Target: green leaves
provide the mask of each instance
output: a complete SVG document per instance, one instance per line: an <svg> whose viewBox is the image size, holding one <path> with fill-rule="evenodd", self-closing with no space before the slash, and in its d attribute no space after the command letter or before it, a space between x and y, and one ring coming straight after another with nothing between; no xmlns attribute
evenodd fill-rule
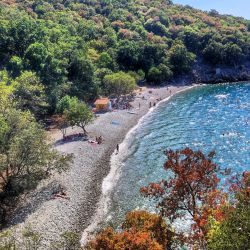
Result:
<svg viewBox="0 0 250 250"><path fill-rule="evenodd" d="M47 177L47 174L51 172L52 170L60 172L67 167L70 160L69 156L63 156L53 149L51 144L48 143L46 133L39 124L37 124L33 116L28 112L24 112L13 108L8 110L5 114L2 114L0 122L4 125L0 133L0 140L2 141L0 149L0 172L5 173L3 178L0 177L4 184L4 189L11 182L11 189L17 191L17 190L21 191L25 189L33 188L38 182L40 180Z"/></svg>
<svg viewBox="0 0 250 250"><path fill-rule="evenodd" d="M14 92L13 92L15 100L17 101L17 107L23 110L30 110L36 117L40 117L45 113L48 106L45 93L45 89L40 80L36 75L35 73L28 71L24 71L20 76L16 78L13 84L15 88Z"/></svg>
<svg viewBox="0 0 250 250"><path fill-rule="evenodd" d="M83 131L86 135L87 131L85 130L85 126L90 123L93 119L93 114L89 107L83 102L78 101L77 98L73 98L69 100L69 102L64 106L65 108L64 113L66 119L72 127L75 126L77 126L83 129ZM66 105L67 106L69 107L66 108Z"/></svg>
<svg viewBox="0 0 250 250"><path fill-rule="evenodd" d="M205 13L189 7L170 4L171 1L162 1L158 0L133 2L116 0L108 1L76 1L19 1L14 5L0 5L0 52L1 66L6 69L11 77L16 78L26 71L33 71L40 79L45 91L46 99L49 103L49 113L53 114L58 100L64 95L76 96L80 99L86 101L93 101L98 95L108 93L103 80L105 71L109 74L114 73L143 70L147 80L154 83L168 81L180 74L189 74L192 69L196 56L200 63L205 59L212 64L221 64L233 67L241 63L246 64L250 57L249 28L249 21L229 16L221 16L217 12ZM197 75L202 75L202 69L197 71ZM61 91L67 85L67 91Z"/></svg>
<svg viewBox="0 0 250 250"><path fill-rule="evenodd" d="M80 101L75 97L71 97L67 95L60 99L60 100L57 105L57 107L56 112L61 115L67 110L71 109L69 108L77 104Z"/></svg>
<svg viewBox="0 0 250 250"><path fill-rule="evenodd" d="M147 80L155 84L170 80L172 78L173 74L172 70L167 66L165 64L161 64L157 67L151 67L148 73Z"/></svg>
<svg viewBox="0 0 250 250"><path fill-rule="evenodd" d="M107 90L108 94L112 95L113 94L119 96L123 94L127 94L132 93L132 92L136 87L136 83L134 78L129 74L122 72L117 72L119 73L115 73L108 75L107 74L104 78L104 83Z"/></svg>
<svg viewBox="0 0 250 250"><path fill-rule="evenodd" d="M177 74L185 73L191 70L193 64L196 57L195 54L192 53L188 51L184 44L181 43L177 43L170 49L169 54L169 61L173 68L174 73Z"/></svg>

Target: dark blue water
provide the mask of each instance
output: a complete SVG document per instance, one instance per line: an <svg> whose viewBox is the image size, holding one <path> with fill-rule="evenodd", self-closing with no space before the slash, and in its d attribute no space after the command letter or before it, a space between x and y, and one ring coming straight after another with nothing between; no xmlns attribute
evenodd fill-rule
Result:
<svg viewBox="0 0 250 250"><path fill-rule="evenodd" d="M125 212L135 209L146 209L150 211L155 209L154 203L142 197L139 192L140 187L167 177L167 173L162 168L165 158L163 152L167 149L180 149L188 146L194 149L201 149L205 154L215 149L216 153L215 161L222 167L232 168L232 172L241 172L250 168L250 161L250 83L243 84L224 84L198 87L177 95L168 102L160 104L154 112L147 116L137 129L134 130L124 143L119 161L114 164L119 164L119 178L110 195L108 214L106 222L111 222L117 225L123 219Z"/></svg>

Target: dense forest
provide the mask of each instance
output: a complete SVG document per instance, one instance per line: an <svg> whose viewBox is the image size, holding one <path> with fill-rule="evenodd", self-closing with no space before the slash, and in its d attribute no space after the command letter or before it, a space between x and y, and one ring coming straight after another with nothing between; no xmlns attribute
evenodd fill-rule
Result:
<svg viewBox="0 0 250 250"><path fill-rule="evenodd" d="M189 75L193 81L200 81L194 66L198 64L213 65L214 68L226 66L231 68L244 67L244 63L249 62L250 54L250 22L241 18L223 15L213 10L208 13L197 10L187 6L176 5L167 0L139 0L135 1L99 0L6 0L0 2L0 50L2 83L14 86L16 99L21 100L19 108L30 109L36 117L55 113L57 104L64 95L74 96L85 101L92 101L99 95L107 95L105 76L125 72L131 75L138 82L148 81L157 84L170 81L181 75Z"/></svg>

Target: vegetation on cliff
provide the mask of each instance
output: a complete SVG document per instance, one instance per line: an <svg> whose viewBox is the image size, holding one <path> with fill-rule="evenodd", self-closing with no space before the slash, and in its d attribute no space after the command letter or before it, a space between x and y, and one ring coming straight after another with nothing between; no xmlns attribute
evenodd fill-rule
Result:
<svg viewBox="0 0 250 250"><path fill-rule="evenodd" d="M37 107L31 107L27 101L19 105L28 108L36 114L54 113L58 102L65 95L75 96L84 101L92 100L100 94L107 94L106 83L112 74L122 74L121 70L129 73L138 81L145 77L147 81L157 83L168 81L182 74L189 74L194 78L193 65L197 59L216 65L237 65L243 61L249 60L250 48L249 21L231 16L219 15L216 11L204 12L185 6L175 5L167 0L144 0L132 1L102 0L98 1L58 0L48 0L44 1L34 0L26 1L6 0L0 2L0 50L1 68L7 70L9 79L19 82L29 79L38 89L31 90L39 93L38 97L42 100ZM18 95L26 98L30 86L22 84L22 88L18 90Z"/></svg>

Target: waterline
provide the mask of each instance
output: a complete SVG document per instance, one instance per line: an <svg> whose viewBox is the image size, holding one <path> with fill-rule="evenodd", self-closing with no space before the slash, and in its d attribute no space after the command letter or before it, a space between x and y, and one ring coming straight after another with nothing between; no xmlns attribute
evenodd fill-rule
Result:
<svg viewBox="0 0 250 250"><path fill-rule="evenodd" d="M107 217L107 215L111 201L111 196L113 189L116 185L120 177L121 171L122 173L123 163L126 159L127 155L132 152L131 151L133 147L131 138L133 138L136 136L137 130L154 111L158 109L158 107L164 103L168 102L171 98L181 93L199 86L201 85L193 85L181 89L177 91L173 94L157 103L155 107L151 107L147 113L139 119L138 123L133 128L129 130L120 146L120 150L119 151L123 154L116 154L116 152L113 153L110 160L110 171L108 175L104 178L102 186L102 193L100 201L98 203L97 209L92 219L92 223L85 229L82 235L81 241L81 245L84 246L91 237L91 236L103 221L111 220L111 216Z"/></svg>

